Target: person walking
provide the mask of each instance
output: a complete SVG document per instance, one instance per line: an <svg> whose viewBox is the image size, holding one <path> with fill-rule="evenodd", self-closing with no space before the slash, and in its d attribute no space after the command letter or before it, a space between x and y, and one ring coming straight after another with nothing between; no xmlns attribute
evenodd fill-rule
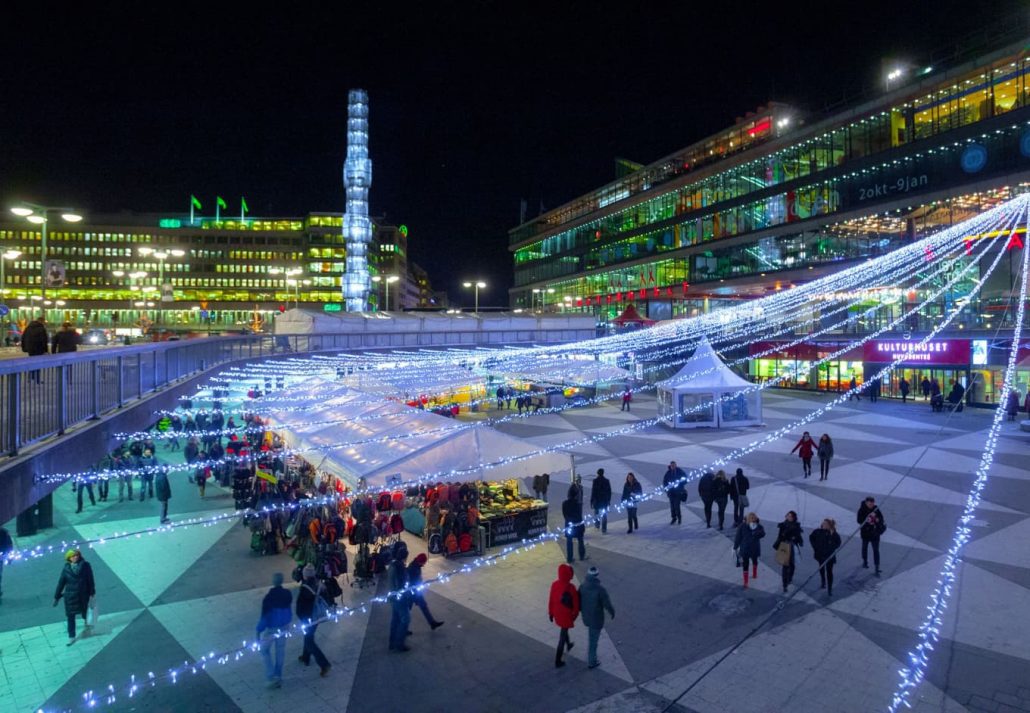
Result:
<svg viewBox="0 0 1030 713"><path fill-rule="evenodd" d="M832 598L833 576L833 568L836 563L836 552L841 546L841 539L836 530L836 524L833 519L827 518L822 521L820 528L813 530L809 537L814 556L818 564L821 583L820 588L827 588L827 596Z"/></svg>
<svg viewBox="0 0 1030 713"><path fill-rule="evenodd" d="M899 383L899 390L901 394L902 398L903 404L906 403L908 395L910 391L910 385L908 381L902 376Z"/></svg>
<svg viewBox="0 0 1030 713"><path fill-rule="evenodd" d="M626 509L628 521L628 529L627 533L631 534L635 529L639 529L639 524L637 514L638 509L637 505L642 495L642 485L630 471L627 475L622 492L621 501Z"/></svg>
<svg viewBox="0 0 1030 713"><path fill-rule="evenodd" d="M155 475L152 469L156 466L156 461L151 450L145 449L138 460L138 466L140 470L140 502L144 501L145 497L154 498L154 479Z"/></svg>
<svg viewBox="0 0 1030 713"><path fill-rule="evenodd" d="M600 663L597 658L597 647L600 635L603 629L606 611L610 619L614 619L615 612L607 590L599 583L599 572L595 565L588 569L587 576L579 590L582 620L588 631L588 668L592 669L598 667Z"/></svg>
<svg viewBox="0 0 1030 713"><path fill-rule="evenodd" d="M610 481L605 477L603 468L599 468L592 486L590 504L594 511L595 520L594 518L595 529L600 529L602 534L606 534L607 530L608 511L611 506L612 491Z"/></svg>
<svg viewBox="0 0 1030 713"><path fill-rule="evenodd" d="M744 521L744 513L749 504L747 493L750 487L749 479L744 475L742 468L737 467L735 475L730 481L730 496L734 504L734 526L739 527Z"/></svg>
<svg viewBox="0 0 1030 713"><path fill-rule="evenodd" d="M834 454L834 450L832 440L828 434L824 433L820 438L817 448L817 453L820 463L820 481L824 481L828 479L829 466Z"/></svg>
<svg viewBox="0 0 1030 713"><path fill-rule="evenodd" d="M133 477L132 470L136 464L136 459L129 453L125 450L116 453L116 468L122 471L118 476L118 488L119 502L122 502L126 486L127 487L129 500L133 500Z"/></svg>
<svg viewBox="0 0 1030 713"><path fill-rule="evenodd" d="M432 615L425 600L423 593L419 588L423 581L422 569L428 560L426 553L421 553L416 556L408 567L408 584L411 589L410 595L412 599L413 604L420 609L431 628L431 630L435 630L444 624L444 622L436 620Z"/></svg>
<svg viewBox="0 0 1030 713"><path fill-rule="evenodd" d="M931 393L931 382L925 375L920 383L921 391L924 397L924 401L929 400Z"/></svg>
<svg viewBox="0 0 1030 713"><path fill-rule="evenodd" d="M21 337L21 350L31 357L44 355L48 353L48 346L49 340L44 318L41 316L28 324L25 328ZM29 380L37 384L42 383L40 370L36 369L30 372Z"/></svg>
<svg viewBox="0 0 1030 713"><path fill-rule="evenodd" d="M849 394L848 401L855 400L861 401L861 397L860 393L858 389L858 385L856 377L852 374L849 384Z"/></svg>
<svg viewBox="0 0 1030 713"><path fill-rule="evenodd" d="M580 595L572 580L574 572L570 564L560 564L558 568L558 578L551 584L549 596L548 607L549 620L560 628L560 632L555 660L555 667L559 668L565 665L563 658L565 652L572 649L574 645L570 638L569 630L574 627L574 623L580 612Z"/></svg>
<svg viewBox="0 0 1030 713"><path fill-rule="evenodd" d="M879 378L874 378L868 382L867 389L867 393L871 403L877 402L880 392L880 382Z"/></svg>
<svg viewBox="0 0 1030 713"><path fill-rule="evenodd" d="M879 547L881 535L886 531L885 520L873 497L869 495L859 507L857 514L857 522L861 525L860 532L862 543L862 550L863 568L868 568L868 548L872 546L875 571L875 575L879 577L881 573L880 564L880 551Z"/></svg>
<svg viewBox="0 0 1030 713"><path fill-rule="evenodd" d="M809 433L805 431L801 438L791 451L791 454L797 452L802 461L803 466L804 478L808 478L811 474L811 463L816 445Z"/></svg>
<svg viewBox="0 0 1030 713"><path fill-rule="evenodd" d="M282 586L285 577L277 571L272 578L272 586L263 599L260 618L256 630L265 666L266 680L268 688L281 688L287 629L292 619L291 605L292 601L292 594Z"/></svg>
<svg viewBox="0 0 1030 713"><path fill-rule="evenodd" d="M315 575L315 567L309 563L302 568L302 579L296 602L296 615L303 624L303 650L298 660L305 666L309 666L312 656L320 668L320 676L325 677L331 669L331 664L315 641L315 634L320 620L328 614L330 604L325 595L325 588Z"/></svg>
<svg viewBox="0 0 1030 713"><path fill-rule="evenodd" d="M707 472L698 480L698 488L699 496L703 503L703 507L706 524L706 528L711 528L712 508L714 501L713 483L716 476L711 472Z"/></svg>
<svg viewBox="0 0 1030 713"><path fill-rule="evenodd" d="M743 588L749 588L749 577L748 566L750 561L752 569L752 578L757 578L757 570L760 553L760 541L765 535L764 529L760 522L758 517L753 511L746 515L743 522L738 528L734 544L734 549L741 564L743 572Z"/></svg>
<svg viewBox="0 0 1030 713"><path fill-rule="evenodd" d="M952 387L948 397L948 402L952 404L953 411L961 412L963 409L963 397L965 393L965 387L957 380L952 380Z"/></svg>
<svg viewBox="0 0 1030 713"><path fill-rule="evenodd" d="M718 529L723 531L726 510L730 491L730 483L724 471L720 469L715 475L712 485L712 493L714 501L718 509Z"/></svg>
<svg viewBox="0 0 1030 713"><path fill-rule="evenodd" d="M72 326L70 322L63 322L61 330L55 332L52 339L51 350L53 354L76 352L79 345L81 345L81 336Z"/></svg>
<svg viewBox="0 0 1030 713"><path fill-rule="evenodd" d="M1013 387L1008 394L1006 402L1006 412L1009 421L1014 421L1020 408L1020 393Z"/></svg>
<svg viewBox="0 0 1030 713"><path fill-rule="evenodd" d="M795 511L787 511L785 520L778 524L778 535L773 545L776 555L777 562L781 565L783 592L787 592L788 587L792 582L795 571L796 563L794 548L803 546L804 541L802 528L797 521L797 515Z"/></svg>
<svg viewBox="0 0 1030 713"><path fill-rule="evenodd" d="M570 487L569 496L562 504L562 512L565 524L566 550L566 560L570 565L573 561L573 539L577 539L579 556L581 561L586 559L584 539L585 531L585 523L583 522L582 505L576 498L574 491Z"/></svg>
<svg viewBox="0 0 1030 713"><path fill-rule="evenodd" d="M0 602L2 602L2 597L3 593L2 586L2 581L3 569L7 559L14 548L14 543L9 533L4 527L0 526Z"/></svg>
<svg viewBox="0 0 1030 713"><path fill-rule="evenodd" d="M622 400L621 411L629 412L631 409L630 407L632 399L632 390L627 386L624 390L622 396Z"/></svg>
<svg viewBox="0 0 1030 713"><path fill-rule="evenodd" d="M159 471L156 476L156 495L161 507L161 515L160 524L166 524L171 521L167 518L168 513L168 502L171 497L171 491L167 473L163 471Z"/></svg>
<svg viewBox="0 0 1030 713"><path fill-rule="evenodd" d="M403 541L399 541L393 545L392 554L393 558L388 568L391 611L391 619L389 637L389 647L390 651L405 652L410 650L405 641L410 625L410 612L412 604L412 599L408 590L408 571L406 565L408 550L406 545Z"/></svg>
<svg viewBox="0 0 1030 713"><path fill-rule="evenodd" d="M76 476L73 482L73 489L77 491L77 507L76 514L81 513L83 508L83 495L84 491L88 493L91 506L95 506L96 502L93 489L92 478L95 477L93 473Z"/></svg>
<svg viewBox="0 0 1030 713"><path fill-rule="evenodd" d="M53 606L56 607L60 599L64 597L65 612L67 620L68 647L76 641L76 620L79 615L83 618L85 632L91 629L87 619L88 610L96 593L95 582L92 567L82 556L79 549L69 549L65 554L66 563L61 573L54 595Z"/></svg>
<svg viewBox="0 0 1030 713"><path fill-rule="evenodd" d="M682 513L681 509L682 503L687 500L686 482L685 484L686 475L684 471L678 467L675 461L671 461L662 481L670 504L671 518L670 524L682 524Z"/></svg>

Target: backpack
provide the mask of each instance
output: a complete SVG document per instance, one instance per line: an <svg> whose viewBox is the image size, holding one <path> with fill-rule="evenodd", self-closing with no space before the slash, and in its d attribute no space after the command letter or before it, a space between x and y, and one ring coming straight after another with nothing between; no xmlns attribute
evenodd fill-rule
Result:
<svg viewBox="0 0 1030 713"><path fill-rule="evenodd" d="M392 509L395 510L400 511L404 509L405 501L405 496L403 492L399 491L392 492L391 499Z"/></svg>
<svg viewBox="0 0 1030 713"><path fill-rule="evenodd" d="M379 496L376 509L381 512L387 511L391 510L392 506L392 501L391 497L389 493L383 493Z"/></svg>
<svg viewBox="0 0 1030 713"><path fill-rule="evenodd" d="M401 534L404 530L404 523L402 517L396 513L390 517L390 531L394 534Z"/></svg>
<svg viewBox="0 0 1030 713"><path fill-rule="evenodd" d="M449 494L450 486L447 484L441 484L437 490L438 498L440 502L449 502Z"/></svg>
<svg viewBox="0 0 1030 713"><path fill-rule="evenodd" d="M365 522L358 522L352 530L351 537L353 544L358 545L368 544L371 539L371 528L369 524Z"/></svg>
<svg viewBox="0 0 1030 713"><path fill-rule="evenodd" d="M472 550L472 536L468 532L464 532L458 539L458 546L460 552L468 552Z"/></svg>
<svg viewBox="0 0 1030 713"><path fill-rule="evenodd" d="M452 531L444 541L446 552L449 555L457 554L458 550L458 541L456 536Z"/></svg>
<svg viewBox="0 0 1030 713"><path fill-rule="evenodd" d="M440 554L443 550L443 543L441 534L438 532L434 532L429 536L428 545L428 549L431 554Z"/></svg>

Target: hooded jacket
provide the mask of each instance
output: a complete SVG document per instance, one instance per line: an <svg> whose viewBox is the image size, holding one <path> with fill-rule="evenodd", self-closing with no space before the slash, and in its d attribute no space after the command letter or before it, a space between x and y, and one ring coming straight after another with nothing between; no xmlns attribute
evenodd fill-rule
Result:
<svg viewBox="0 0 1030 713"><path fill-rule="evenodd" d="M798 442L792 450L791 453L797 451L800 458L804 459L808 459L812 457L815 449L815 441L809 436L807 439L803 436Z"/></svg>
<svg viewBox="0 0 1030 713"><path fill-rule="evenodd" d="M604 615L607 610L610 619L614 617L615 613L607 591L600 583L597 576L588 575L579 590L582 619L584 624L589 628L596 629L603 628L605 619Z"/></svg>
<svg viewBox="0 0 1030 713"><path fill-rule="evenodd" d="M263 599L261 616L257 626L257 634L267 629L274 629L287 626L292 619L291 605L292 601L292 593L281 586L273 586Z"/></svg>
<svg viewBox="0 0 1030 713"><path fill-rule="evenodd" d="M553 582L550 589L548 608L549 615L557 626L561 628L573 628L574 622L580 611L580 595L572 581L574 570L569 564L561 564L558 568L558 579ZM565 603L561 602L564 597Z"/></svg>
<svg viewBox="0 0 1030 713"><path fill-rule="evenodd" d="M22 351L31 356L43 355L48 353L49 339L45 325L37 319L29 323L26 327L21 338L21 345Z"/></svg>

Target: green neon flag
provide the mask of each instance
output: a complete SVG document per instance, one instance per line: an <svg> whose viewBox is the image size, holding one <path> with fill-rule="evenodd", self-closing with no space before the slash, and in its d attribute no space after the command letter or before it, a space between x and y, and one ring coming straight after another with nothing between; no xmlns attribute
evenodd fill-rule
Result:
<svg viewBox="0 0 1030 713"><path fill-rule="evenodd" d="M223 198L222 199L219 195L216 199L217 206L220 208L226 209L227 205Z"/></svg>
<svg viewBox="0 0 1030 713"><path fill-rule="evenodd" d="M244 197L241 197L241 208L244 213L249 212L249 208Z"/></svg>
<svg viewBox="0 0 1030 713"><path fill-rule="evenodd" d="M201 211L202 207L201 203L196 196L191 194L191 206Z"/></svg>

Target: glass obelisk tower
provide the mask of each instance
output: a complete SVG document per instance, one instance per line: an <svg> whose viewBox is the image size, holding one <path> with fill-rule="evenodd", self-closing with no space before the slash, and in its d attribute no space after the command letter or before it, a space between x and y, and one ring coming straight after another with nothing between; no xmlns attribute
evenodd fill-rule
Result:
<svg viewBox="0 0 1030 713"><path fill-rule="evenodd" d="M372 167L368 152L368 97L366 91L358 89L349 91L348 97L347 150L343 170L343 182L346 194L346 207L342 225L346 246L346 266L342 287L347 312L367 311L370 282L367 257L368 249L372 239L372 226L368 214L368 193L372 178Z"/></svg>

